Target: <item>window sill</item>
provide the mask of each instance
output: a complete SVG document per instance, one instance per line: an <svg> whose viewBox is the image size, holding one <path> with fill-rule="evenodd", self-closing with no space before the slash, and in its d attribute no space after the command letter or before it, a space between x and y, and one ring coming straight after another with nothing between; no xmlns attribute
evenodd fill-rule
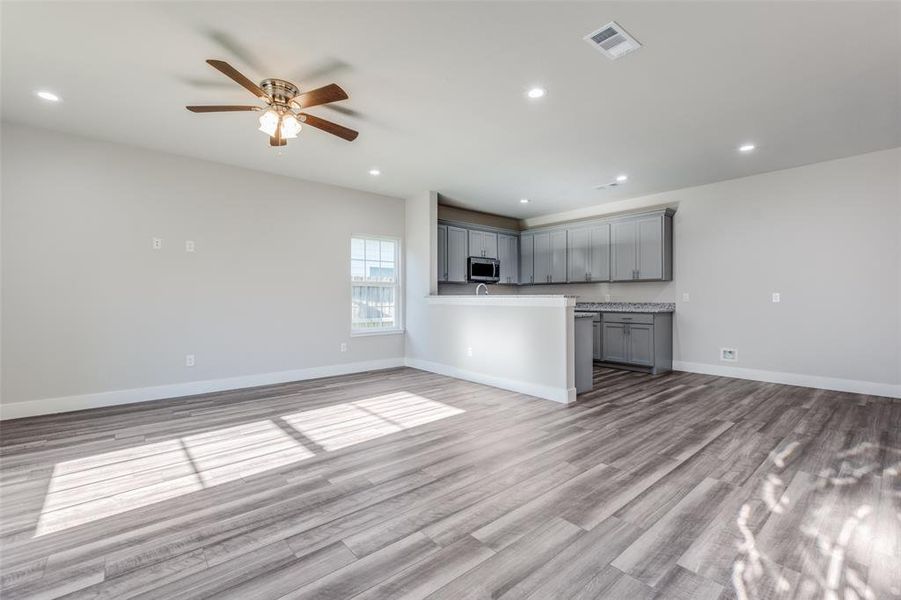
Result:
<svg viewBox="0 0 901 600"><path fill-rule="evenodd" d="M349 337L370 337L374 336L395 335L401 335L405 333L405 329L393 329L389 330L363 331L352 331Z"/></svg>

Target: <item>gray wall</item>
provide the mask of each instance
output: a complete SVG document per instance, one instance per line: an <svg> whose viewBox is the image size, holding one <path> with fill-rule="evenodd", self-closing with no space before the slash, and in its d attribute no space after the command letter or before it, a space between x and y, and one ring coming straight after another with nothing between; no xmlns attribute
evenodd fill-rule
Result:
<svg viewBox="0 0 901 600"><path fill-rule="evenodd" d="M901 148L654 195L585 210L528 220L530 226L654 206L678 206L674 224L674 281L664 283L585 284L520 288L520 293L575 293L582 300L603 301L606 293L615 301L676 301L675 360L694 365L711 365L889 384L901 384ZM719 349L725 346L739 348L739 363L719 362ZM772 303L771 292L781 292L782 302ZM682 293L690 293L690 303L682 302Z"/></svg>
<svg viewBox="0 0 901 600"><path fill-rule="evenodd" d="M404 237L404 204L402 200L119 145L2 124L2 399L5 403L388 359L403 361L404 335L350 338L349 238L353 232ZM151 250L151 237L164 238L163 250ZM196 354L196 367L185 368L185 354ZM185 253L185 240L196 241L196 254ZM341 341L350 344L348 353L338 352ZM296 154L278 160L300 160Z"/></svg>

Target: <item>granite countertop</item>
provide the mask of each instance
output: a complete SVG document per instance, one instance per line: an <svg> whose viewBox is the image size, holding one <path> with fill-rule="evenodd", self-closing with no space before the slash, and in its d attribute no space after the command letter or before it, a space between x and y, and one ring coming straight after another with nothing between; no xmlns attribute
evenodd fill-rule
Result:
<svg viewBox="0 0 901 600"><path fill-rule="evenodd" d="M589 318L593 319L595 317L595 313L593 312L575 312L574 315L575 318Z"/></svg>
<svg viewBox="0 0 901 600"><path fill-rule="evenodd" d="M575 307L576 311L615 312L656 313L671 313L675 312L675 303L640 303L618 302L577 302Z"/></svg>

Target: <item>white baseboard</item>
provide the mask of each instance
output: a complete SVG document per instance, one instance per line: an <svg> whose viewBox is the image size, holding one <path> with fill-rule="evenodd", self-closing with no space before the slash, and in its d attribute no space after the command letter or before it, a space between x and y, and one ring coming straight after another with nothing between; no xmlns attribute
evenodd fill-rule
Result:
<svg viewBox="0 0 901 600"><path fill-rule="evenodd" d="M772 371L698 363L678 361L673 361L673 370L775 383L798 386L895 398L901 398L901 385L837 378Z"/></svg>
<svg viewBox="0 0 901 600"><path fill-rule="evenodd" d="M576 388L569 388L546 386L500 377L492 376L439 363L407 357L406 362L407 366L418 369L491 386L537 397L561 403L570 403L576 400Z"/></svg>
<svg viewBox="0 0 901 600"><path fill-rule="evenodd" d="M395 358L331 365L277 372L130 389L112 391L0 404L0 420L10 419L140 402L252 387L370 371L404 366L404 358Z"/></svg>

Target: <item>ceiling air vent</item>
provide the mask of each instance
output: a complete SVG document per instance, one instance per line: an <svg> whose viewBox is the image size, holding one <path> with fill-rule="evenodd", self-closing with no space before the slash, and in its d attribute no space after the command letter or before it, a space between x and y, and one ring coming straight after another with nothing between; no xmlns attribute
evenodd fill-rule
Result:
<svg viewBox="0 0 901 600"><path fill-rule="evenodd" d="M610 59L614 60L641 47L639 43L616 22L611 22L594 32L584 37L586 41L601 52Z"/></svg>

